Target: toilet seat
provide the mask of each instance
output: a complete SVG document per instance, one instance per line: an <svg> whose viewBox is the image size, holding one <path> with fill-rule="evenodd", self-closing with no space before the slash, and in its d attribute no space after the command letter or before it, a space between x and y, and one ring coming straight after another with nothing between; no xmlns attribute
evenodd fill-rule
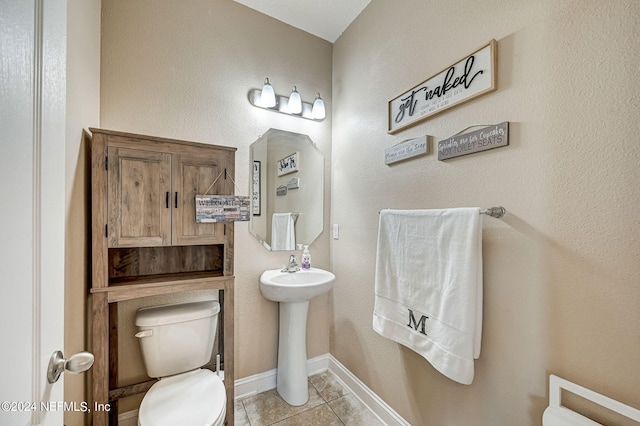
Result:
<svg viewBox="0 0 640 426"><path fill-rule="evenodd" d="M180 425L215 426L223 424L226 413L226 392L222 380L214 373L205 369L196 370L161 379L151 387L145 396L139 409L138 424L142 426L171 426Z"/></svg>

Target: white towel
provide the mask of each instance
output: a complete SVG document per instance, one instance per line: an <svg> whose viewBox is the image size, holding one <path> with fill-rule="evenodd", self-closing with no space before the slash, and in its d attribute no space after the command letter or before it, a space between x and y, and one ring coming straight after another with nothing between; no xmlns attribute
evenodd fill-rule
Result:
<svg viewBox="0 0 640 426"><path fill-rule="evenodd" d="M294 219L292 213L274 213L272 217L271 249L272 250L295 250L295 232Z"/></svg>
<svg viewBox="0 0 640 426"><path fill-rule="evenodd" d="M373 317L373 327L378 333L419 353L444 375L462 384L471 384L474 376L474 359L479 358L482 326L482 265L480 208L457 208L440 210L384 210L380 213L375 282L375 305Z"/></svg>

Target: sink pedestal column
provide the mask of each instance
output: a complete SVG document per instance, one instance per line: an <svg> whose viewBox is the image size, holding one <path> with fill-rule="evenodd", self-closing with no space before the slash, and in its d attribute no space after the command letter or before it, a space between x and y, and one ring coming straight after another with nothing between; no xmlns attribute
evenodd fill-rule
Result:
<svg viewBox="0 0 640 426"><path fill-rule="evenodd" d="M309 301L300 302L279 302L279 336L277 382L277 391L284 400L290 405L297 406L305 404L309 399L308 386L306 343L306 326Z"/></svg>

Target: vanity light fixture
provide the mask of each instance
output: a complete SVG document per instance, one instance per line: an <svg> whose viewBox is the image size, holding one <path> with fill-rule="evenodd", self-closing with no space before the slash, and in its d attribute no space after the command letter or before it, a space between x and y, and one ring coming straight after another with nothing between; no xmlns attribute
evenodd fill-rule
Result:
<svg viewBox="0 0 640 426"><path fill-rule="evenodd" d="M268 78L266 78L261 93L260 99L260 103L263 107L267 108L271 108L276 106L276 98L274 90L270 83Z"/></svg>
<svg viewBox="0 0 640 426"><path fill-rule="evenodd" d="M326 116L326 112L324 102L318 93L313 104L302 101L296 86L294 86L290 96L288 97L276 94L267 77L262 89L254 89L250 90L248 95L249 101L253 106L285 114L303 118L315 121L322 121Z"/></svg>
<svg viewBox="0 0 640 426"><path fill-rule="evenodd" d="M288 110L290 114L302 114L302 101L300 95L297 90L296 86L294 86L288 101Z"/></svg>
<svg viewBox="0 0 640 426"><path fill-rule="evenodd" d="M317 93L316 96L312 109L312 115L314 119L324 119L326 114L325 111L325 107L324 102L320 96L320 93Z"/></svg>

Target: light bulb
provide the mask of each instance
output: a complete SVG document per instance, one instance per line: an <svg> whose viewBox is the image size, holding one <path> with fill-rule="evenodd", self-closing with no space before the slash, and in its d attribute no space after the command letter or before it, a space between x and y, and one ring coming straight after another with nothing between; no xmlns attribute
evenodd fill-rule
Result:
<svg viewBox="0 0 640 426"><path fill-rule="evenodd" d="M302 103L300 95L297 90L296 86L294 86L288 101L288 112L291 114L298 114L302 113Z"/></svg>
<svg viewBox="0 0 640 426"><path fill-rule="evenodd" d="M321 97L319 93L317 93L312 109L312 115L314 119L320 120L324 119L326 115L324 102Z"/></svg>
<svg viewBox="0 0 640 426"><path fill-rule="evenodd" d="M266 78L261 94L260 102L262 106L267 108L271 108L276 106L276 99L274 90L270 83L268 78Z"/></svg>

